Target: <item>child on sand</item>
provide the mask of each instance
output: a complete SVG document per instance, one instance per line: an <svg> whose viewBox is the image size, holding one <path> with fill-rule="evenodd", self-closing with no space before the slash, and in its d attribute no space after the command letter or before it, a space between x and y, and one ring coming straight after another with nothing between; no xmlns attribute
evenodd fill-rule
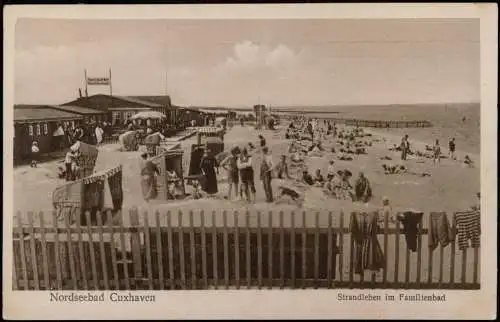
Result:
<svg viewBox="0 0 500 322"><path fill-rule="evenodd" d="M37 141L33 141L31 148L32 159L31 163L31 167L37 167L39 151L38 143Z"/></svg>

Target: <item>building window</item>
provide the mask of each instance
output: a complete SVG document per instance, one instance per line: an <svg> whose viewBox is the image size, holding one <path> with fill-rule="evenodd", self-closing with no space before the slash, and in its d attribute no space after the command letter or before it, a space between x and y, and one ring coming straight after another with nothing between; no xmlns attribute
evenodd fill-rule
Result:
<svg viewBox="0 0 500 322"><path fill-rule="evenodd" d="M41 135L41 126L42 125L38 124L36 126L36 135L39 136Z"/></svg>
<svg viewBox="0 0 500 322"><path fill-rule="evenodd" d="M44 125L44 135L48 135L48 124L46 123L42 124Z"/></svg>
<svg viewBox="0 0 500 322"><path fill-rule="evenodd" d="M32 136L34 135L34 130L33 125L30 124L28 127L29 135Z"/></svg>

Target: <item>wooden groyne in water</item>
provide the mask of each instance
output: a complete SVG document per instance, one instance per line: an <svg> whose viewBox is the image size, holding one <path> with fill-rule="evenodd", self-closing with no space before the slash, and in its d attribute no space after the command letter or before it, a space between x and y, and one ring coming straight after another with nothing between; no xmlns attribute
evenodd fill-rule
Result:
<svg viewBox="0 0 500 322"><path fill-rule="evenodd" d="M328 118L328 119L337 123L353 126L367 127L382 128L421 128L432 127L432 125L429 121L423 120L401 121L403 120L393 121L370 120L356 119L334 118Z"/></svg>
<svg viewBox="0 0 500 322"><path fill-rule="evenodd" d="M359 119L349 118L327 117L321 117L318 119L325 119L340 124L344 124L350 126L368 127L379 128L422 128L433 127L432 123L426 120L373 120ZM289 118L293 117L293 115L285 115L284 118Z"/></svg>

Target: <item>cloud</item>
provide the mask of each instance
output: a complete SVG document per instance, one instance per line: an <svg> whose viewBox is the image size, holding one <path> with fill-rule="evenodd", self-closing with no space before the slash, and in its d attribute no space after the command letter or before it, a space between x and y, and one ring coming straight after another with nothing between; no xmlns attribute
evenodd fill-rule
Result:
<svg viewBox="0 0 500 322"><path fill-rule="evenodd" d="M281 44L274 48L268 46L256 44L250 41L243 41L234 45L233 50L230 56L226 58L224 62L218 66L218 69L225 71L247 71L271 68L289 68L293 67L299 63L301 59L301 53L296 53L290 48L285 45Z"/></svg>

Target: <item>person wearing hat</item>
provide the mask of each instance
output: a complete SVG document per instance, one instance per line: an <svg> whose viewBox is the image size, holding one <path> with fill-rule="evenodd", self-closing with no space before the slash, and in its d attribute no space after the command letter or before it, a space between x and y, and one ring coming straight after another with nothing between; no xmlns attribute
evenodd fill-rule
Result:
<svg viewBox="0 0 500 322"><path fill-rule="evenodd" d="M209 194L214 194L218 192L217 179L216 169L218 165L216 158L212 154L211 150L209 148L205 148L204 151L203 156L200 163L200 168L205 178L204 183L202 190Z"/></svg>
<svg viewBox="0 0 500 322"><path fill-rule="evenodd" d="M31 151L31 159L32 159L31 163L31 167L37 167L37 165L39 157L39 153L40 151L38 146L38 142L36 140L32 142Z"/></svg>

